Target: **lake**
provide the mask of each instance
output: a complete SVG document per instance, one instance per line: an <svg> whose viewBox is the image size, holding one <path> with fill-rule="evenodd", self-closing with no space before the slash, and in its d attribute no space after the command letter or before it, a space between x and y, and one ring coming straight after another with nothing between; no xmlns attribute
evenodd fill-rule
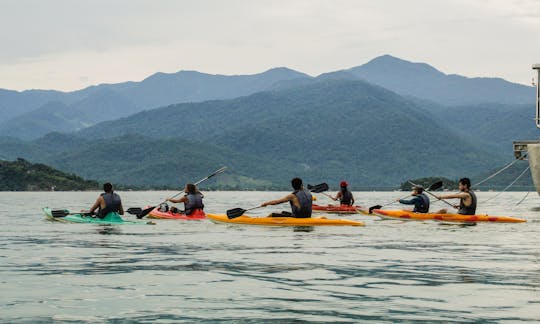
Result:
<svg viewBox="0 0 540 324"><path fill-rule="evenodd" d="M61 321L120 322L127 321L158 322L232 321L245 322L283 321L344 322L472 321L503 322L540 321L540 198L533 192L520 204L516 205L527 194L523 192L502 193L478 192L479 213L527 218L527 223L508 224L482 223L475 226L445 225L432 221L425 222L388 220L362 215L328 216L365 221L366 227L317 227L306 229L215 224L207 220L197 221L157 220L155 226L104 226L85 224L66 224L44 220L41 207L64 208L74 211L90 208L99 192L0 192L0 213L3 224L0 228L0 314L2 322L41 322ZM205 192L206 212L224 213L226 209L255 207L263 201L282 197L285 192ZM157 204L175 192L153 191L149 192L120 192L125 208ZM368 206L387 203L401 196L404 192L354 192L357 203ZM252 214L258 216L287 209L286 205L255 209ZM330 203L327 198L318 194L318 204ZM440 203L433 203L433 209L446 207ZM395 204L386 208L400 208Z"/></svg>

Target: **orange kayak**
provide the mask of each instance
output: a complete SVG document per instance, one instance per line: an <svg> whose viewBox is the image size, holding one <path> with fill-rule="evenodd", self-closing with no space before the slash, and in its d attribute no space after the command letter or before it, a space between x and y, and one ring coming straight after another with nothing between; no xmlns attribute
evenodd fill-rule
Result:
<svg viewBox="0 0 540 324"><path fill-rule="evenodd" d="M333 213L342 214L355 214L357 213L368 214L368 210L365 208L361 206L337 205L322 205L312 204L312 211L315 212Z"/></svg>
<svg viewBox="0 0 540 324"><path fill-rule="evenodd" d="M428 213L417 213L405 210L390 210L374 209L373 212L384 218L389 218L407 220L434 220L450 222L490 222L513 223L526 222L526 220L520 218L505 216L477 215L446 214Z"/></svg>
<svg viewBox="0 0 540 324"><path fill-rule="evenodd" d="M207 218L217 223L241 224L250 225L277 226L364 226L364 222L340 219L327 219L326 217L310 218L279 217L252 217L245 215L230 219L224 214L206 214Z"/></svg>

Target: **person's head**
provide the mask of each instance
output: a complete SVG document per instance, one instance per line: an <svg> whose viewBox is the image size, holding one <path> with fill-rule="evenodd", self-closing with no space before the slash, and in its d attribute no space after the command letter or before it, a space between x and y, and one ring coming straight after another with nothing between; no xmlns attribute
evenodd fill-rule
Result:
<svg viewBox="0 0 540 324"><path fill-rule="evenodd" d="M299 190L301 189L303 184L301 179L299 178L293 178L291 181L292 188L295 190Z"/></svg>
<svg viewBox="0 0 540 324"><path fill-rule="evenodd" d="M108 182L104 184L103 187L104 192L109 193L113 191L113 187L111 183Z"/></svg>
<svg viewBox="0 0 540 324"><path fill-rule="evenodd" d="M423 186L419 185L416 185L412 187L413 195L417 195L422 194L424 190Z"/></svg>
<svg viewBox="0 0 540 324"><path fill-rule="evenodd" d="M348 182L344 180L340 182L340 187L343 188L347 188L348 186Z"/></svg>
<svg viewBox="0 0 540 324"><path fill-rule="evenodd" d="M469 190L471 186L471 183L469 178L461 178L459 181L459 189L460 191Z"/></svg>
<svg viewBox="0 0 540 324"><path fill-rule="evenodd" d="M193 184L189 183L187 184L186 184L185 188L185 192L191 194L195 194L197 191L196 186Z"/></svg>

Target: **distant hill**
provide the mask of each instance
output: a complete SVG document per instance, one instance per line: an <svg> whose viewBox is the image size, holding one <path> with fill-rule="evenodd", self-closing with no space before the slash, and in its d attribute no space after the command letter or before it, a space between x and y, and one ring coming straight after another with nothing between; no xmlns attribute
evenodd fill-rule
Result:
<svg viewBox="0 0 540 324"><path fill-rule="evenodd" d="M68 132L95 124L105 120L112 120L133 114L143 110L183 102L198 102L208 100L234 98L269 89L276 82L301 78L310 78L306 75L286 68L275 68L259 74L226 76L222 75L213 75L191 71L181 71L173 74L157 73L140 82L130 82L115 84L104 84L68 93L53 91L29 91L19 92L0 89L0 135L10 136L25 139L34 139L54 131Z"/></svg>
<svg viewBox="0 0 540 324"><path fill-rule="evenodd" d="M435 115L440 123L447 125L457 131L463 139L471 142L475 142L483 146L487 150L495 152L506 153L511 159L512 155L512 142L518 140L531 140L540 137L540 130L537 129L534 122L535 114L535 109L534 104L516 104L512 105L496 104L482 104L480 105L471 105L455 107L448 107L436 112Z"/></svg>
<svg viewBox="0 0 540 324"><path fill-rule="evenodd" d="M97 190L99 187L98 182L85 180L80 177L73 174L68 174L52 168L43 164L34 164L20 158L15 161L8 161L0 160L0 191L48 191L55 190L59 191L74 190Z"/></svg>
<svg viewBox="0 0 540 324"><path fill-rule="evenodd" d="M483 77L469 78L454 74L445 74L425 63L414 63L388 55L384 55L374 59L363 65L351 68L345 71L367 81L381 86L405 96L412 96L433 101L440 104L448 106L475 105L486 103L507 104L527 104L534 103L535 88L513 83L500 78L489 78Z"/></svg>
<svg viewBox="0 0 540 324"><path fill-rule="evenodd" d="M452 178L483 172L502 165L504 158L466 140L438 122L433 114L409 100L383 88L361 81L322 78L317 81L284 90L264 92L234 99L179 104L143 112L118 120L104 122L67 136L59 134L28 143L7 139L0 140L0 149L4 154L36 158L61 169L98 179L112 179L116 182L140 185L173 185L201 175L222 165L231 165L230 178L220 177L222 188L271 188L288 189L290 177L299 176L310 182L334 181L338 179L348 179L352 188L360 189L396 186L407 179L431 176L446 176Z"/></svg>
<svg viewBox="0 0 540 324"><path fill-rule="evenodd" d="M112 120L155 108L180 103L196 103L212 100L232 99L264 91L278 91L318 82L322 80L341 79L347 80L360 79L386 88L410 99L435 103L428 106L434 111L438 108L446 106L472 106L490 103L509 105L534 104L534 89L528 86L512 83L499 78L469 78L457 75L447 75L425 63L414 63L387 55L376 58L365 64L345 70L326 73L314 78L302 73L284 67L272 69L262 73L250 75L215 75L191 71L181 71L174 73L156 73L139 82L129 82L92 86L78 91L68 92L37 90L31 90L20 92L0 89L0 134L25 139L34 139L53 131L62 131L66 132L90 126L105 120ZM55 106L59 109L53 113L54 118L43 115Z"/></svg>

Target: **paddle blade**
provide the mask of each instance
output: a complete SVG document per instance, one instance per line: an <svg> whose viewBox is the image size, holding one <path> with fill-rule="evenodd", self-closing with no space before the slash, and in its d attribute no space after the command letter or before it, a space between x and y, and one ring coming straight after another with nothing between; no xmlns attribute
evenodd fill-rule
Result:
<svg viewBox="0 0 540 324"><path fill-rule="evenodd" d="M317 193L321 193L329 190L329 187L327 183L320 183L322 184L314 185L313 186L308 184L307 188L312 192Z"/></svg>
<svg viewBox="0 0 540 324"><path fill-rule="evenodd" d="M380 209L384 206L380 205L376 205L371 207L370 207L368 211L369 214L372 214L374 209Z"/></svg>
<svg viewBox="0 0 540 324"><path fill-rule="evenodd" d="M51 210L51 212L52 216L56 218L60 217L64 217L70 214L68 210Z"/></svg>
<svg viewBox="0 0 540 324"><path fill-rule="evenodd" d="M443 186L443 182L441 181L439 181L434 183L427 189L430 191L434 191L442 187Z"/></svg>
<svg viewBox="0 0 540 324"><path fill-rule="evenodd" d="M228 219L231 219L239 217L243 215L246 211L245 209L239 208L235 208L233 209L227 210L226 214L227 214Z"/></svg>
<svg viewBox="0 0 540 324"><path fill-rule="evenodd" d="M137 215L137 218L140 219L149 214L152 210L156 208L158 206L152 206L150 207L145 209L140 212L141 213Z"/></svg>
<svg viewBox="0 0 540 324"><path fill-rule="evenodd" d="M143 209L138 207L134 207L132 208L128 208L126 211L130 214L135 215L137 216L141 214L143 210L141 210Z"/></svg>

